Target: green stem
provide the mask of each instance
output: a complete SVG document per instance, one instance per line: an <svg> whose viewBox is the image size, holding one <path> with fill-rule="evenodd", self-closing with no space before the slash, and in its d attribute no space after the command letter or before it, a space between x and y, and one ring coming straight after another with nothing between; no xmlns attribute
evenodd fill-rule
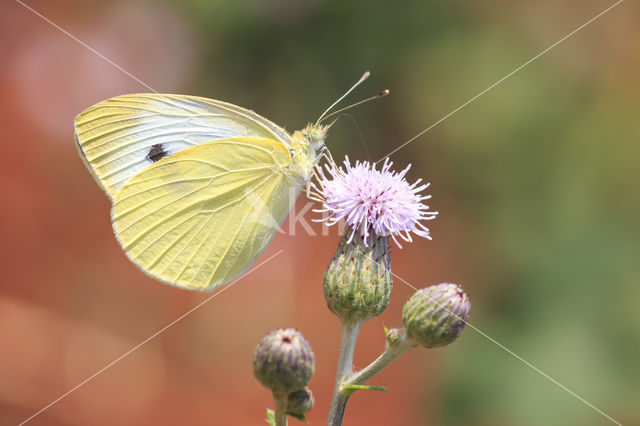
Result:
<svg viewBox="0 0 640 426"><path fill-rule="evenodd" d="M363 369L352 375L343 383L343 386L350 385L361 385L380 371L408 350L416 346L415 343L403 337L393 344L388 346L384 352L375 360Z"/></svg>
<svg viewBox="0 0 640 426"><path fill-rule="evenodd" d="M353 374L353 357L357 338L364 322L359 321L355 323L342 323L342 333L335 386L329 416L328 425L335 426L341 425L348 399L351 393L342 392L342 387L347 379Z"/></svg>
<svg viewBox="0 0 640 426"><path fill-rule="evenodd" d="M346 410L346 406L351 393L347 394L340 392L336 395L338 396L334 395L335 400L332 403L329 420L328 422L328 426L341 426L342 422Z"/></svg>
<svg viewBox="0 0 640 426"><path fill-rule="evenodd" d="M338 374L328 421L328 426L341 426L349 398L355 391L355 389L345 389L346 386L362 385L369 379L382 370L406 351L416 346L416 343L406 338L403 330L399 330L400 334L393 342L389 344L385 350L377 359L361 370L355 373L353 371L353 351L355 347L355 340L362 325L362 323L356 325L357 329L354 334L354 329L343 324L343 331L341 345L340 357L338 367Z"/></svg>
<svg viewBox="0 0 640 426"><path fill-rule="evenodd" d="M279 393L274 392L274 400L275 406L274 410L275 418L275 426L287 426L288 422L287 421L286 407L287 405L287 394L283 392L277 392Z"/></svg>

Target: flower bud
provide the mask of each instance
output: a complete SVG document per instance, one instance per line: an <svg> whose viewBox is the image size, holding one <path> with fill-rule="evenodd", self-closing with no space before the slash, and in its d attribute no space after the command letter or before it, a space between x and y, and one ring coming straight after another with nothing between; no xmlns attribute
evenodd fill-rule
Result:
<svg viewBox="0 0 640 426"><path fill-rule="evenodd" d="M389 346L393 346L397 344L406 338L406 330L402 329L394 329L396 328L389 330L386 332L386 338L388 347Z"/></svg>
<svg viewBox="0 0 640 426"><path fill-rule="evenodd" d="M289 394L287 398L287 405L286 410L287 414L295 416L299 418L304 416L305 413L309 412L312 408L314 404L314 398L312 393L309 388L305 387L305 388L295 391Z"/></svg>
<svg viewBox="0 0 640 426"><path fill-rule="evenodd" d="M293 329L277 329L265 336L257 346L254 356L253 364L255 377L265 386L275 392L284 392L289 393L304 388L314 372L314 354L308 342L301 333Z"/></svg>
<svg viewBox="0 0 640 426"><path fill-rule="evenodd" d="M323 291L329 309L344 322L351 323L367 320L382 313L386 307L391 296L392 284L391 265L389 247L389 237L376 235L372 231L366 237L348 230L342 237L335 253L325 273L323 280Z"/></svg>
<svg viewBox="0 0 640 426"><path fill-rule="evenodd" d="M463 329L469 316L470 302L466 293L457 284L444 283L430 286L416 292L403 307L402 320L407 332L407 336L422 346L430 348L446 345L454 341Z"/></svg>

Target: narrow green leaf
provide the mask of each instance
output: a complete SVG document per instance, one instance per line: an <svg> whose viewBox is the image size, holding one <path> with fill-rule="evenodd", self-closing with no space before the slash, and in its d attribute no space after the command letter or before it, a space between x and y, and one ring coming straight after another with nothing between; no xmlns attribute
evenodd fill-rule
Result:
<svg viewBox="0 0 640 426"><path fill-rule="evenodd" d="M275 417L275 413L273 410L269 409L267 409L266 418L266 422L271 426L276 426Z"/></svg>
<svg viewBox="0 0 640 426"><path fill-rule="evenodd" d="M381 386L360 385L347 385L342 388L344 390L364 390L383 391L388 391L387 387Z"/></svg>

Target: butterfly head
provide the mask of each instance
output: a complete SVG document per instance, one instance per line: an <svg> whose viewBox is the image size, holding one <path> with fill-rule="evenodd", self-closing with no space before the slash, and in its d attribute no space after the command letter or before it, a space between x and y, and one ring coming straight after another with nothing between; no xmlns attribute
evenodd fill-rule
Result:
<svg viewBox="0 0 640 426"><path fill-rule="evenodd" d="M326 139L326 135L330 125L326 126L321 124L315 124L309 123L305 128L301 130L303 136L314 150L314 152L318 152L324 145Z"/></svg>
<svg viewBox="0 0 640 426"><path fill-rule="evenodd" d="M353 107L369 101L375 99L386 96L390 91L385 90L374 96L365 99L333 112L329 112L343 99L360 84L368 78L371 73L365 72L359 80L343 95L323 112L315 123L310 123L303 129L292 134L291 151L293 164L295 164L296 170L295 175L303 177L308 183L311 178L313 170L323 156L327 158L332 162L331 155L325 146L326 135L330 127L337 122L343 112L348 110ZM338 115L328 124L321 124L328 119Z"/></svg>

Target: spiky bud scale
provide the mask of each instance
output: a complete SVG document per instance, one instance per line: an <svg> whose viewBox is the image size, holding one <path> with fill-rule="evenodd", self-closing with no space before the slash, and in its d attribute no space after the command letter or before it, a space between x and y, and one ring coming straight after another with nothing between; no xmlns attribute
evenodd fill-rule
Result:
<svg viewBox="0 0 640 426"><path fill-rule="evenodd" d="M325 273L323 280L323 291L329 309L344 322L351 323L367 320L382 313L386 307L391 296L392 286L392 278L389 245L389 237L381 236L371 233L367 237L348 232L342 236L335 253Z"/></svg>

